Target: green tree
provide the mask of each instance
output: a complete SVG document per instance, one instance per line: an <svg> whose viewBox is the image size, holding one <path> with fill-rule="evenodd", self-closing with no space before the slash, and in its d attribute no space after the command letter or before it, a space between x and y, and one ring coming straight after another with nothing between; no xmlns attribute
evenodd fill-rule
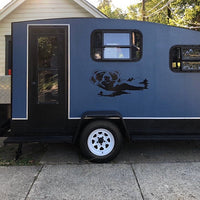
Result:
<svg viewBox="0 0 200 200"><path fill-rule="evenodd" d="M197 30L200 30L200 0L176 0L171 3L172 11L172 19L169 24L176 25L177 22L179 26L190 27Z"/></svg>
<svg viewBox="0 0 200 200"><path fill-rule="evenodd" d="M127 7L128 13L127 11L126 19L135 20L142 20L142 13L141 4L134 4Z"/></svg>
<svg viewBox="0 0 200 200"><path fill-rule="evenodd" d="M114 8L112 5L112 0L101 0L98 7L97 8L108 17L110 18L123 19L126 17L126 14L122 9L118 8Z"/></svg>
<svg viewBox="0 0 200 200"><path fill-rule="evenodd" d="M146 1L145 8L146 6L146 14L145 12L146 17L146 21L154 22L158 23L167 24L169 23L169 8L170 4L168 4L168 1L170 0L161 0L163 1L157 0L149 0L151 1Z"/></svg>
<svg viewBox="0 0 200 200"><path fill-rule="evenodd" d="M200 24L200 0L146 0L145 5L145 16L146 21L172 25L191 28L194 29L199 30ZM128 7L127 19L131 19L142 20L142 3L138 3L137 5L132 5Z"/></svg>
<svg viewBox="0 0 200 200"><path fill-rule="evenodd" d="M200 30L200 0L145 0L145 13L144 11L146 21L159 23L177 26L189 28L196 30ZM110 18L126 19L135 20L142 20L142 4L141 2L137 4L130 5L127 9L127 13L121 9L119 8L114 8L112 4L112 0L99 0L99 4L98 9Z"/></svg>

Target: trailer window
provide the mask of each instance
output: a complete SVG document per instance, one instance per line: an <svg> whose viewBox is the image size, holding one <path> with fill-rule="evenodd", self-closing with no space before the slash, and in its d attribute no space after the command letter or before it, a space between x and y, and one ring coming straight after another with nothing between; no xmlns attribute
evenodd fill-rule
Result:
<svg viewBox="0 0 200 200"><path fill-rule="evenodd" d="M93 59L97 61L119 61L117 60L124 61L136 61L140 59L142 55L142 34L138 31L109 31L97 30L92 33L91 42L91 54Z"/></svg>
<svg viewBox="0 0 200 200"><path fill-rule="evenodd" d="M180 46L175 46L171 48L170 53L170 66L172 70L172 71L179 72L200 72L200 45L184 45Z"/></svg>
<svg viewBox="0 0 200 200"><path fill-rule="evenodd" d="M59 94L58 73L60 65L59 64L59 53L60 55L59 48L59 44L56 36L46 36L44 37L38 37L37 46L38 54L37 52L38 73L38 104L59 104Z"/></svg>

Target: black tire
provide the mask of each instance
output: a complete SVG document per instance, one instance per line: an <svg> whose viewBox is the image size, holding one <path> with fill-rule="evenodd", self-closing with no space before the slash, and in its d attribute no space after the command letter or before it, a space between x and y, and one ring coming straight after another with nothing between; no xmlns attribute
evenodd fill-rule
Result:
<svg viewBox="0 0 200 200"><path fill-rule="evenodd" d="M98 162L100 163L107 162L113 159L119 154L121 147L122 141L122 137L120 132L117 126L109 121L105 121L101 120L103 121L94 121L88 124L84 129L80 136L80 148L83 155L93 162ZM95 136L95 133L97 133L97 136ZM102 153L102 155L98 154ZM102 137L99 136L101 135Z"/></svg>

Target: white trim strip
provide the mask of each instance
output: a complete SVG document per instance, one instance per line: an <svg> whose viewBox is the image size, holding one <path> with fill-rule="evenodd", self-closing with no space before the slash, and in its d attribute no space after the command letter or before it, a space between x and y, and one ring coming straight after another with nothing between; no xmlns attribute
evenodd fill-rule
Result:
<svg viewBox="0 0 200 200"><path fill-rule="evenodd" d="M200 120L200 117L123 117L123 119L130 120ZM82 118L80 117L71 117L67 119L71 120L78 120ZM25 118L12 118L12 120L28 120Z"/></svg>
<svg viewBox="0 0 200 200"><path fill-rule="evenodd" d="M28 120L25 118L12 118L12 120Z"/></svg>
<svg viewBox="0 0 200 200"><path fill-rule="evenodd" d="M123 119L200 119L200 117L123 117Z"/></svg>
<svg viewBox="0 0 200 200"><path fill-rule="evenodd" d="M176 120L182 119L183 120L187 119L190 120L195 119L193 120L198 119L200 119L200 117L121 117L124 119L131 120L135 120L133 119L138 120L138 119L141 120L149 120L153 119L152 120L156 119L163 120L171 119ZM81 117L71 117L68 119L81 119Z"/></svg>
<svg viewBox="0 0 200 200"><path fill-rule="evenodd" d="M200 120L200 117L123 117L123 119L132 120L156 120L156 119L159 120L181 120L179 119L184 120ZM77 120L82 118L80 117L71 117L67 119L71 120ZM12 120L27 120L27 118L12 118Z"/></svg>
<svg viewBox="0 0 200 200"><path fill-rule="evenodd" d="M69 120L76 120L81 119L81 117L68 117Z"/></svg>
<svg viewBox="0 0 200 200"><path fill-rule="evenodd" d="M27 25L27 69L26 74L27 72L26 76L26 80L27 78L26 83L26 120L28 120L28 102L29 104L28 99L28 80L29 76L28 78L29 70L28 64L29 60L29 25Z"/></svg>
<svg viewBox="0 0 200 200"><path fill-rule="evenodd" d="M67 43L68 47L68 58L67 62L68 74L68 92L67 90L68 98L68 111L67 109L68 114L67 118L69 119L70 115L70 72L71 74L70 67L70 26L68 26L68 39Z"/></svg>

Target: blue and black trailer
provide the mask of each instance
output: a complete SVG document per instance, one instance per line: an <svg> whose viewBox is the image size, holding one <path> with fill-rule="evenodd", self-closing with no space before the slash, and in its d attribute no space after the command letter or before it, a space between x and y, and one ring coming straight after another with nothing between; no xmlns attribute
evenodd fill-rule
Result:
<svg viewBox="0 0 200 200"><path fill-rule="evenodd" d="M118 154L123 137L132 140L157 140L186 139L193 140L200 139L200 94L199 90L200 82L200 32L164 25L146 22L124 20L108 19L74 18L70 19L52 19L12 23L13 58L12 81L12 116L10 133L6 142L22 143L27 142L68 142L72 143L79 142L81 150L89 159L99 162L109 161Z"/></svg>

